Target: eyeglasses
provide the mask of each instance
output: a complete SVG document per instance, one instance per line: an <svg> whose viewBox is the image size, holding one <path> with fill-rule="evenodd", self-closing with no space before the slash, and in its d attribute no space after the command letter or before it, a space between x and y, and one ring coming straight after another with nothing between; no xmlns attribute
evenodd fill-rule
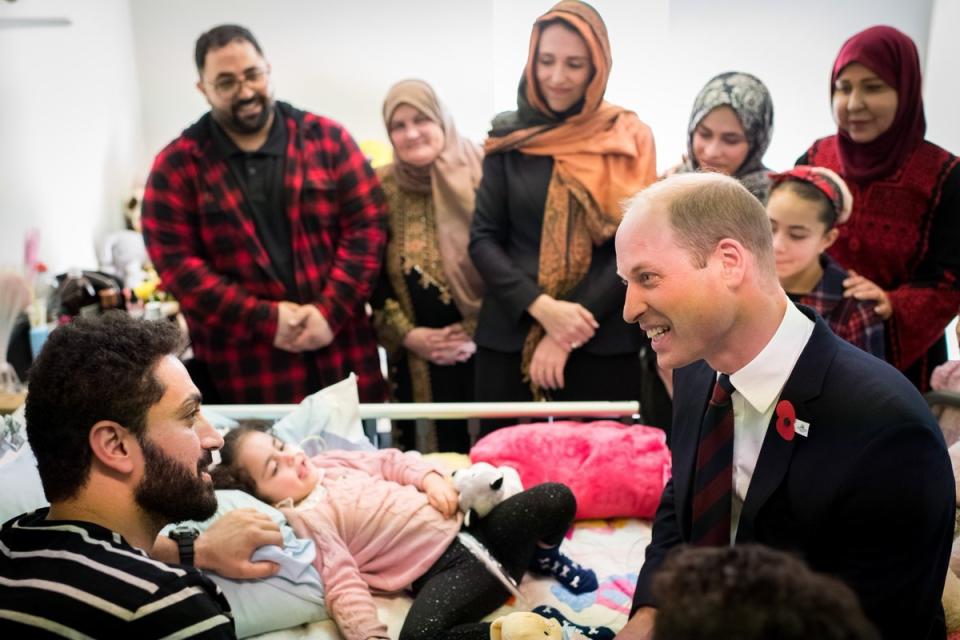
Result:
<svg viewBox="0 0 960 640"><path fill-rule="evenodd" d="M227 98L232 96L240 90L241 85L245 83L256 89L262 88L269 73L269 69L257 67L245 71L242 77L232 76L219 77L216 81L208 83L212 85L217 94L222 98Z"/></svg>

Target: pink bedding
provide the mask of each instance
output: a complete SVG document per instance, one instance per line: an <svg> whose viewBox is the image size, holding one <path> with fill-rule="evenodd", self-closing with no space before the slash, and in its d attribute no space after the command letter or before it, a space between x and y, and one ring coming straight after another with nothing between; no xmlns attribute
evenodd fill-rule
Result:
<svg viewBox="0 0 960 640"><path fill-rule="evenodd" d="M496 466L507 465L517 469L525 488L549 481L561 482L570 487L576 496L578 504L577 519L624 517L653 518L663 489L670 476L671 459L663 430L640 425L624 425L618 422L599 421L586 423L568 422L538 423L504 428L487 435L476 443L469 454L473 462L485 461Z"/></svg>

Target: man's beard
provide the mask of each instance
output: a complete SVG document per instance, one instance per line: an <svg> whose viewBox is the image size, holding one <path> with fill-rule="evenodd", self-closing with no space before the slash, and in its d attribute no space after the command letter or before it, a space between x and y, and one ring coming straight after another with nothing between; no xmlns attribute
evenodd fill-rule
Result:
<svg viewBox="0 0 960 640"><path fill-rule="evenodd" d="M218 110L214 112L215 118L220 125L236 134L246 135L258 133L265 127L274 109L274 102L270 96L258 93L245 100L235 102L229 106L229 110ZM261 110L255 119L243 119L238 114L240 109L250 104L260 104Z"/></svg>
<svg viewBox="0 0 960 640"><path fill-rule="evenodd" d="M217 500L212 484L204 481L200 474L211 464L212 458L210 451L206 451L197 462L195 469L188 468L166 454L158 447L145 438L140 443L144 454L145 466L144 476L135 490L134 497L138 505L147 512L162 525L187 520L203 521L212 516L217 508Z"/></svg>

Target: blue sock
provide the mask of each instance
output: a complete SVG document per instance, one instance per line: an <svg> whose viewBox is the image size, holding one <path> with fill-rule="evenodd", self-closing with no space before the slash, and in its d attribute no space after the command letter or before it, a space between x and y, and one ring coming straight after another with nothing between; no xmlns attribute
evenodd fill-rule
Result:
<svg viewBox="0 0 960 640"><path fill-rule="evenodd" d="M576 631L584 637L590 640L614 640L616 634L609 627L590 627L573 623L564 616L555 608L543 605L533 609L533 612L546 618L552 618L558 621L564 629L564 638L569 638L571 635L570 631Z"/></svg>
<svg viewBox="0 0 960 640"><path fill-rule="evenodd" d="M575 594L580 594L595 591L598 587L598 582L594 571L584 568L561 552L558 547L543 548L538 545L531 562L531 570L546 575L551 575L568 590Z"/></svg>

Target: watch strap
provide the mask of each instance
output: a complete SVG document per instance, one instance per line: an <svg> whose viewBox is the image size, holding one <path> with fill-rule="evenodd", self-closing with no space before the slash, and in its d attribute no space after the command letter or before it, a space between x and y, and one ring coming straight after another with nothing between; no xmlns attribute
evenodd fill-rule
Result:
<svg viewBox="0 0 960 640"><path fill-rule="evenodd" d="M194 566L195 552L195 541L199 534L198 531L192 528L178 528L171 531L170 536L177 543L179 555L179 563L188 566Z"/></svg>

